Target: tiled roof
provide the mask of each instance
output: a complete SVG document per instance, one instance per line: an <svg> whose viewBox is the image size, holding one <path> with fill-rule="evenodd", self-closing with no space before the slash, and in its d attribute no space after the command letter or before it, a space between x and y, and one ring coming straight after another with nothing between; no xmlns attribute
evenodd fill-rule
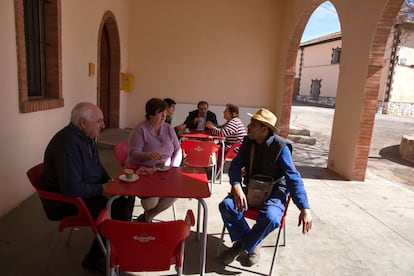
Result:
<svg viewBox="0 0 414 276"><path fill-rule="evenodd" d="M341 39L341 32L339 31L337 32L331 33L326 35L315 38L301 43L300 46L306 46L314 44L317 44L333 40Z"/></svg>

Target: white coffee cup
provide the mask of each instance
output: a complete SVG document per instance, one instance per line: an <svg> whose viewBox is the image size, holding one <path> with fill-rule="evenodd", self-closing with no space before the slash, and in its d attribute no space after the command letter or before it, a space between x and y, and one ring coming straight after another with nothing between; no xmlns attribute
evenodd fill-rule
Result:
<svg viewBox="0 0 414 276"><path fill-rule="evenodd" d="M125 175L126 179L132 179L134 175L134 171L135 170L131 169L128 168L124 170Z"/></svg>

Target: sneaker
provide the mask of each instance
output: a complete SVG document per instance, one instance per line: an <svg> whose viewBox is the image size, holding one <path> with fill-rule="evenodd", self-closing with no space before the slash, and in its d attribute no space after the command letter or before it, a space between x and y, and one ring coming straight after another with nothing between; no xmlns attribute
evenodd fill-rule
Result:
<svg viewBox="0 0 414 276"><path fill-rule="evenodd" d="M220 257L225 266L231 263L238 255L244 251L243 246L241 241L239 240L234 243L232 247L222 252L222 253L220 256Z"/></svg>
<svg viewBox="0 0 414 276"><path fill-rule="evenodd" d="M250 267L256 264L260 261L260 248L261 247L257 246L254 251L253 253L249 254L245 251L239 256L238 260L241 264L241 265L246 267Z"/></svg>
<svg viewBox="0 0 414 276"><path fill-rule="evenodd" d="M93 270L98 272L103 275L107 274L106 273L106 262L105 257L93 258L88 255L86 255L82 263L82 267L87 270Z"/></svg>

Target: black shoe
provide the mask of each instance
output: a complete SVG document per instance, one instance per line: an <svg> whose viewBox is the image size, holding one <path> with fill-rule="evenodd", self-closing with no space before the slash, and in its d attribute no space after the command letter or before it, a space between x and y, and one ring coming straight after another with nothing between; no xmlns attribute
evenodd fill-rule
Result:
<svg viewBox="0 0 414 276"><path fill-rule="evenodd" d="M104 275L106 274L106 264L105 257L100 257L96 258L89 256L91 255L86 255L82 263L82 267L85 269L90 270L94 270Z"/></svg>
<svg viewBox="0 0 414 276"><path fill-rule="evenodd" d="M222 252L222 253L220 256L221 259L224 265L227 265L231 263L237 257L244 251L242 243L240 240L234 243L232 247Z"/></svg>
<svg viewBox="0 0 414 276"><path fill-rule="evenodd" d="M137 222L146 222L145 218L145 214L144 213L140 215L134 220Z"/></svg>
<svg viewBox="0 0 414 276"><path fill-rule="evenodd" d="M238 260L241 264L241 265L246 267L250 267L258 263L260 259L260 248L261 247L257 246L252 254L248 254L245 251L240 254Z"/></svg>

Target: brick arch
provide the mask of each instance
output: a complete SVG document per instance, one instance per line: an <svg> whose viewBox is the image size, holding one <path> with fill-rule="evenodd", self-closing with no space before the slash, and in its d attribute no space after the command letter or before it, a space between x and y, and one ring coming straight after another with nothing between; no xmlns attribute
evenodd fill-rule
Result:
<svg viewBox="0 0 414 276"><path fill-rule="evenodd" d="M369 56L368 74L367 74L365 86L363 94L363 109L361 114L357 147L355 153L355 160L351 180L356 180L363 181L365 178L368 161L369 151L375 118L381 74L381 71L384 65L384 54L387 40L393 25L394 21L400 10L404 0L391 0L386 3L382 14L377 24L371 45Z"/></svg>
<svg viewBox="0 0 414 276"><path fill-rule="evenodd" d="M107 119L107 128L115 128L119 127L120 101L120 41L117 22L116 23L115 15L110 11L106 11L103 16L100 26L98 38L98 51L97 86L98 91L97 96L98 105L103 109L104 115ZM108 63L108 67L101 65L102 45L102 37L106 35L109 44ZM102 77L103 74L106 77Z"/></svg>
<svg viewBox="0 0 414 276"><path fill-rule="evenodd" d="M389 0L385 5L381 16L376 27L370 49L368 71L365 87L363 94L363 110L361 114L358 138L355 153L355 160L352 171L351 180L364 181L368 162L369 151L375 117L381 73L384 63L384 54L387 40L396 17L404 1L405 0ZM307 6L294 30L288 50L284 78L284 89L282 99L282 104L280 114L282 114L279 123L280 136L287 137L289 130L295 72L296 55L304 29L312 13L323 1L314 1Z"/></svg>
<svg viewBox="0 0 414 276"><path fill-rule="evenodd" d="M303 12L291 38L287 54L286 66L284 72L284 89L282 99L282 104L280 112L281 116L279 122L279 133L283 138L288 136L290 121L290 116L292 103L292 99L294 87L295 70L296 62L296 58L301 38L307 23L314 10L322 3L326 1L324 0L320 1L315 1L308 6L304 12Z"/></svg>

